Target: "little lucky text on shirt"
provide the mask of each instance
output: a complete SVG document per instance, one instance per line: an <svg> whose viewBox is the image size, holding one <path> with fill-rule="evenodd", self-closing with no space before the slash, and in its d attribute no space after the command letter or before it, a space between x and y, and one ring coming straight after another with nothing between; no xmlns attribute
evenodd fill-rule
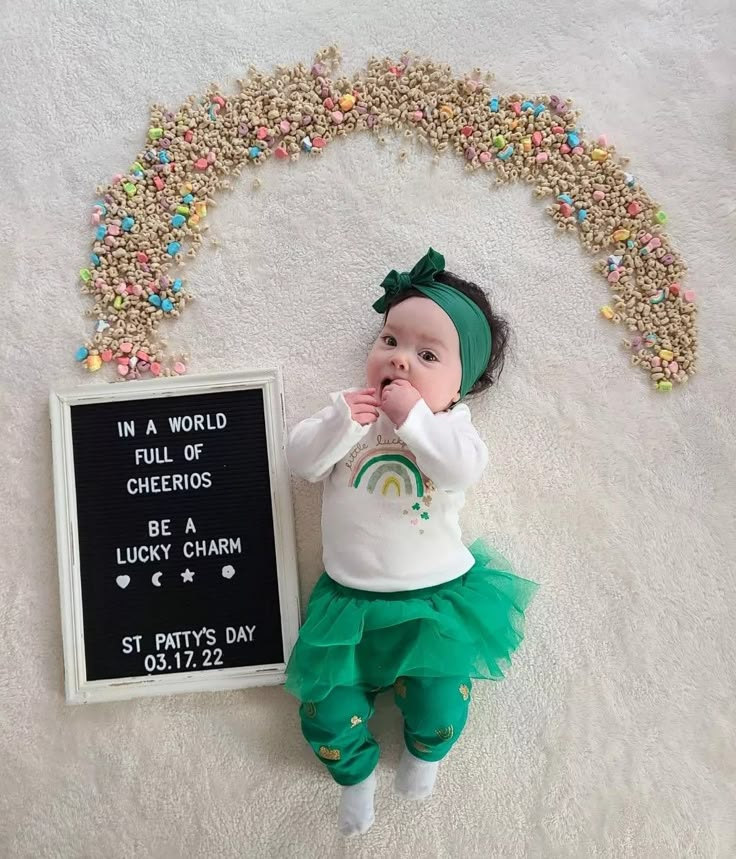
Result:
<svg viewBox="0 0 736 859"><path fill-rule="evenodd" d="M126 490L129 495L138 496L146 494L208 489L212 486L212 475L210 471L195 471L169 474L156 474L130 478L126 482ZM183 433L209 431L221 431L227 427L227 416L221 412L213 414L200 414L168 417L166 422L171 433ZM167 445L160 445L135 447L133 451L134 463L137 467L171 464L175 462L173 455L174 449ZM204 442L186 443L181 450L185 462L198 463L203 454ZM118 438L135 438L137 429L135 420L117 421ZM158 436L159 430L155 420L148 418L143 437Z"/></svg>

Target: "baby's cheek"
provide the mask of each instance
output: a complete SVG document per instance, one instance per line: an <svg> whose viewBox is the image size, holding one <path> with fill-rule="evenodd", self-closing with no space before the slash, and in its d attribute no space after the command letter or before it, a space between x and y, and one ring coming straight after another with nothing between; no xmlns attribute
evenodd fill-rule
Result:
<svg viewBox="0 0 736 859"><path fill-rule="evenodd" d="M366 366L366 375L368 380L371 385L375 385L377 381L377 376L380 366L380 362L375 354L371 353L368 358Z"/></svg>

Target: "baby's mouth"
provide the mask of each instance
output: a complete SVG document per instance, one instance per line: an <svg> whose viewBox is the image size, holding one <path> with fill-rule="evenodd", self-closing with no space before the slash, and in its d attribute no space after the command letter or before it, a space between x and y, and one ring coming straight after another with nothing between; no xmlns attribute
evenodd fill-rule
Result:
<svg viewBox="0 0 736 859"><path fill-rule="evenodd" d="M392 383L393 380L390 378L387 378L383 379L380 385L380 393L382 394L384 390L388 385Z"/></svg>

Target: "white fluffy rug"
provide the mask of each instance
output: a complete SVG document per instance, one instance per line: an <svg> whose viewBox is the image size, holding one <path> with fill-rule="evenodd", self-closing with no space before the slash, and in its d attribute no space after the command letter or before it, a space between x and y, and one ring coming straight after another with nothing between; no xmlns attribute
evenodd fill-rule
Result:
<svg viewBox="0 0 736 859"><path fill-rule="evenodd" d="M733 118L736 13L727 1L549 0L541 4L444 2L336 4L298 0L101 3L5 0L0 11L0 204L2 508L0 514L0 856L171 859L175 857L729 857L736 854L736 522L734 197L736 123ZM333 826L338 792L301 738L295 704L281 688L74 707L64 705L47 397L50 385L92 381L71 360L88 329L76 274L90 249L89 209L95 185L128 166L144 138L150 101L176 106L215 79L228 89L252 62L261 69L311 60L318 48L339 42L347 71L364 66L371 54L398 56L406 48L451 64L458 74L478 66L496 72L498 92L556 93L572 98L591 134L607 133L641 183L670 215L669 233L685 257L700 304L700 375L669 395L656 395L618 347L619 331L598 316L607 291L573 238L558 235L527 187L493 190L486 175L468 175L451 155L434 168L422 149L399 161L400 141L353 136L333 144L322 158L264 167L261 191L253 191L250 170L209 219L223 245L200 254L189 274L198 299L170 331L170 345L192 355L191 372L280 364L284 370L290 424L321 406L328 392L361 381L363 355L377 324L370 305L387 270L408 267L431 245L445 253L449 268L485 285L514 328L514 350L499 388L473 407L491 450L491 464L466 509L467 538L483 534L542 586L529 618L528 637L507 682L478 686L467 732L442 768L435 797L423 806L394 803L390 784L400 750L398 714L386 700L374 724L383 747L375 827L359 842L344 842ZM319 491L300 483L294 486L303 598L320 572ZM125 529L125 512L101 505L100 526Z"/></svg>

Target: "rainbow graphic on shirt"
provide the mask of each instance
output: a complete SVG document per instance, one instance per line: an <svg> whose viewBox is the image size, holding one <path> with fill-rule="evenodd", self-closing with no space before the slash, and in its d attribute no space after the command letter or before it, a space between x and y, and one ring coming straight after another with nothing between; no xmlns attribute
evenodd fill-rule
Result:
<svg viewBox="0 0 736 859"><path fill-rule="evenodd" d="M352 468L350 482L355 489L364 488L371 494L379 493L384 496L402 497L407 496L422 498L425 493L425 478L413 460L405 451L383 447L370 450L357 460Z"/></svg>

